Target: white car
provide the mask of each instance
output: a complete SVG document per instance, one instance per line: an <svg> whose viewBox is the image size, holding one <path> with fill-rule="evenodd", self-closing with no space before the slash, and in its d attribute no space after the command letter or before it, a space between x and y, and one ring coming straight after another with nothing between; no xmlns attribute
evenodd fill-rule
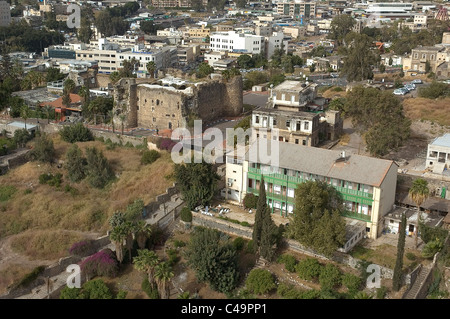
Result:
<svg viewBox="0 0 450 319"><path fill-rule="evenodd" d="M411 84L422 84L423 83L421 79L415 79L411 81Z"/></svg>
<svg viewBox="0 0 450 319"><path fill-rule="evenodd" d="M396 95L405 95L407 92L408 91L402 88L394 90L393 94Z"/></svg>

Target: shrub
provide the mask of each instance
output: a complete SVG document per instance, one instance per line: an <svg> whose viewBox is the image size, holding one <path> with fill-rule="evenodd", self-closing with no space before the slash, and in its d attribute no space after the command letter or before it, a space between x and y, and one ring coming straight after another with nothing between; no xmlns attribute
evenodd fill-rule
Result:
<svg viewBox="0 0 450 319"><path fill-rule="evenodd" d="M243 248L245 244L245 240L241 237L238 237L234 239L233 244L233 245L237 251L241 251Z"/></svg>
<svg viewBox="0 0 450 319"><path fill-rule="evenodd" d="M263 294L268 292L277 287L276 286L274 277L270 271L262 269L254 269L250 271L245 283L247 289L252 292L256 294Z"/></svg>
<svg viewBox="0 0 450 319"><path fill-rule="evenodd" d="M298 263L296 267L296 270L298 275L301 279L308 280L314 280L320 277L321 270L323 267L318 261L317 259L311 258L306 258Z"/></svg>
<svg viewBox="0 0 450 319"><path fill-rule="evenodd" d="M103 250L87 258L82 262L80 266L83 272L85 272L87 276L91 277L100 276L104 276L113 278L117 276L119 269L119 264L116 258L115 253L108 249L103 249Z"/></svg>
<svg viewBox="0 0 450 319"><path fill-rule="evenodd" d="M382 287L376 289L376 299L384 299L387 293L387 287L383 286L380 286Z"/></svg>
<svg viewBox="0 0 450 319"><path fill-rule="evenodd" d="M251 227L251 226L247 221L243 221L238 223L241 224L239 225L246 227Z"/></svg>
<svg viewBox="0 0 450 319"><path fill-rule="evenodd" d="M91 255L96 252L95 251L95 241L93 240L85 240L74 243L69 250L69 253L76 256L83 257Z"/></svg>
<svg viewBox="0 0 450 319"><path fill-rule="evenodd" d="M406 258L411 261L413 261L417 259L416 255L414 253L410 252L409 252L407 253L406 254Z"/></svg>
<svg viewBox="0 0 450 319"><path fill-rule="evenodd" d="M31 272L27 274L22 278L18 284L19 287L27 286L28 285L38 278L39 275L45 270L45 266L39 266L35 268L31 271Z"/></svg>
<svg viewBox="0 0 450 319"><path fill-rule="evenodd" d="M296 271L297 260L296 259L294 256L287 254L283 254L278 258L277 262L282 263L285 265L286 270L287 270L292 273Z"/></svg>
<svg viewBox="0 0 450 319"><path fill-rule="evenodd" d="M47 134L43 133L41 133L41 135L36 138L36 141L33 149L29 154L30 159L34 161L46 162L50 163L53 162L55 156L55 152L54 145L52 139L49 138Z"/></svg>
<svg viewBox="0 0 450 319"><path fill-rule="evenodd" d="M60 294L59 299L83 299L80 297L81 293L81 288L69 288L69 286L65 286L61 291Z"/></svg>
<svg viewBox="0 0 450 319"><path fill-rule="evenodd" d="M254 254L256 252L256 248L254 243L253 240L250 240L247 244L246 252L250 254Z"/></svg>
<svg viewBox="0 0 450 319"><path fill-rule="evenodd" d="M341 283L341 274L339 268L332 264L327 264L322 269L319 276L319 280L322 289L332 289L340 285Z"/></svg>
<svg viewBox="0 0 450 319"><path fill-rule="evenodd" d="M335 92L342 92L343 90L343 88L341 87L334 87L332 90Z"/></svg>
<svg viewBox="0 0 450 319"><path fill-rule="evenodd" d="M110 180L114 178L114 174L110 165L108 161L101 151L94 147L86 149L87 167L87 175L88 181L90 185L96 188L103 188Z"/></svg>
<svg viewBox="0 0 450 319"><path fill-rule="evenodd" d="M178 261L179 263L180 257L178 255L177 250L173 249L169 249L167 252L167 254L169 258L168 263L170 267L173 267Z"/></svg>
<svg viewBox="0 0 450 319"><path fill-rule="evenodd" d="M436 240L431 241L426 244L422 251L422 256L425 258L433 258L433 256L443 248L443 244L438 237Z"/></svg>
<svg viewBox="0 0 450 319"><path fill-rule="evenodd" d="M175 145L178 143L168 138L163 138L160 143L159 148L159 149L164 150L166 150L171 151L174 146Z"/></svg>
<svg viewBox="0 0 450 319"><path fill-rule="evenodd" d="M157 288L152 286L149 282L147 277L145 277L141 285L142 290L145 292L150 299L160 299L159 293Z"/></svg>
<svg viewBox="0 0 450 319"><path fill-rule="evenodd" d="M180 248L186 246L186 243L183 241L179 240L175 240L174 243L174 247L176 248Z"/></svg>
<svg viewBox="0 0 450 319"><path fill-rule="evenodd" d="M116 296L116 299L126 299L127 294L128 292L123 290L119 290L119 291Z"/></svg>
<svg viewBox="0 0 450 319"><path fill-rule="evenodd" d="M49 173L47 174L44 173L39 176L39 183L42 184L47 184L51 186L55 186L58 187L61 185L62 181L62 174L58 173L55 175Z"/></svg>
<svg viewBox="0 0 450 319"><path fill-rule="evenodd" d="M180 217L182 221L187 222L192 222L192 213L190 209L186 206L185 205L181 211Z"/></svg>
<svg viewBox="0 0 450 319"><path fill-rule="evenodd" d="M361 278L352 274L347 273L342 276L342 284L349 289L347 290L352 294L356 293L360 288L362 283Z"/></svg>
<svg viewBox="0 0 450 319"><path fill-rule="evenodd" d="M91 141L95 139L94 138L91 131L81 123L75 123L77 124L64 126L64 127L60 132L61 138L65 141L70 143L81 142Z"/></svg>
<svg viewBox="0 0 450 319"><path fill-rule="evenodd" d="M425 87L419 88L418 92L419 96L424 98L435 99L439 97L449 96L450 94L450 90L449 85L440 82L434 81L427 87Z"/></svg>
<svg viewBox="0 0 450 319"><path fill-rule="evenodd" d="M128 148L134 148L134 146L131 142L127 141L127 142L124 146Z"/></svg>
<svg viewBox="0 0 450 319"><path fill-rule="evenodd" d="M25 195L28 194L32 193L32 190L30 189L25 189L24 192Z"/></svg>
<svg viewBox="0 0 450 319"><path fill-rule="evenodd" d="M277 290L277 294L284 299L301 299L301 296L302 292L296 289L295 288L293 285L286 284L284 283L280 283L278 286Z"/></svg>
<svg viewBox="0 0 450 319"><path fill-rule="evenodd" d="M160 157L160 153L155 150L147 150L143 152L141 159L141 163L144 164L150 164L154 162Z"/></svg>
<svg viewBox="0 0 450 319"><path fill-rule="evenodd" d="M17 190L14 186L4 185L6 186L0 186L0 202L9 200L14 194Z"/></svg>
<svg viewBox="0 0 450 319"><path fill-rule="evenodd" d="M113 296L110 290L103 280L99 279L95 280L92 280L87 282L83 285L81 295L82 295L82 299L113 299Z"/></svg>

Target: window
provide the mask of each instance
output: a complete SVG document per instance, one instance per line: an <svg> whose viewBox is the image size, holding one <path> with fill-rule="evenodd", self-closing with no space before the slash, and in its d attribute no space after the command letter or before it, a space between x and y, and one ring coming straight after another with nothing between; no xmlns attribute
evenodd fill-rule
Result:
<svg viewBox="0 0 450 319"><path fill-rule="evenodd" d="M275 119L273 119L273 125L274 127L277 123L277 120Z"/></svg>
<svg viewBox="0 0 450 319"><path fill-rule="evenodd" d="M288 119L286 122L286 127L289 128L290 128L290 122Z"/></svg>
<svg viewBox="0 0 450 319"><path fill-rule="evenodd" d="M156 122L156 118L153 117L153 122Z"/></svg>
<svg viewBox="0 0 450 319"><path fill-rule="evenodd" d="M257 114L255 117L255 123L258 124L259 124L259 117Z"/></svg>
<svg viewBox="0 0 450 319"><path fill-rule="evenodd" d="M301 130L301 121L297 121L296 126L296 130L299 131Z"/></svg>
<svg viewBox="0 0 450 319"><path fill-rule="evenodd" d="M302 145L306 145L306 140L303 140L302 143Z"/></svg>
<svg viewBox="0 0 450 319"><path fill-rule="evenodd" d="M295 139L295 144L299 144L299 139Z"/></svg>
<svg viewBox="0 0 450 319"><path fill-rule="evenodd" d="M304 124L304 128L305 130L309 130L309 123L307 120Z"/></svg>

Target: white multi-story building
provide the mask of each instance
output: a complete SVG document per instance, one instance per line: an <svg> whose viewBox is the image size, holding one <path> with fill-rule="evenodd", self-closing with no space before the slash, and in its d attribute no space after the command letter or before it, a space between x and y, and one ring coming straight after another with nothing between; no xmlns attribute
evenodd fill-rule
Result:
<svg viewBox="0 0 450 319"><path fill-rule="evenodd" d="M176 47L172 47L168 46L159 48L151 49L147 48L142 45L136 45L132 48L121 49L117 43L110 43L105 39L99 39L98 43L98 47L82 48L75 50L77 60L94 61L98 61L98 72L101 73L109 74L118 70L123 67L123 61L135 58L139 63L135 71L138 77L147 77L147 68L146 66L148 62L154 62L156 66L156 70L155 71L172 66L176 61Z"/></svg>
<svg viewBox="0 0 450 319"><path fill-rule="evenodd" d="M450 134L446 134L442 136L435 138L428 146L427 156L426 163L426 168L432 169L434 173L442 174L444 172L449 172L450 164Z"/></svg>
<svg viewBox="0 0 450 319"><path fill-rule="evenodd" d="M272 32L274 33L270 36L265 37L265 50L266 58L269 60L277 49L283 49L286 54L288 53L289 41L289 40L285 35L283 32Z"/></svg>
<svg viewBox="0 0 450 319"><path fill-rule="evenodd" d="M255 35L238 33L234 31L230 31L226 32L219 32L211 33L210 40L210 50L215 51L238 52L252 54L260 54L264 53L264 37Z"/></svg>
<svg viewBox="0 0 450 319"><path fill-rule="evenodd" d="M395 198L398 165L393 161L352 154L343 154L338 151L292 144L271 142L266 140L264 151L261 153L257 142L252 143L243 156L231 152L226 155L226 188L222 190L221 195L230 200L241 202L247 193L258 195L262 185L262 177L264 178L267 202L272 212L287 216L291 215L295 208L295 189L302 183L308 181L322 181L332 186L341 194L345 208L343 216L363 222L365 227L365 235L374 239L380 236L384 226L383 217L392 210ZM262 156L268 154L273 155L271 147L276 147L278 158L275 164L267 164L267 159Z"/></svg>
<svg viewBox="0 0 450 319"><path fill-rule="evenodd" d="M388 18L407 18L412 17L413 4L411 3L388 2L386 3L375 3L369 4L365 12L367 16L375 17L379 19Z"/></svg>
<svg viewBox="0 0 450 319"><path fill-rule="evenodd" d="M4 1L0 1L0 27L5 27L10 25L11 21L11 15L10 6L8 2Z"/></svg>

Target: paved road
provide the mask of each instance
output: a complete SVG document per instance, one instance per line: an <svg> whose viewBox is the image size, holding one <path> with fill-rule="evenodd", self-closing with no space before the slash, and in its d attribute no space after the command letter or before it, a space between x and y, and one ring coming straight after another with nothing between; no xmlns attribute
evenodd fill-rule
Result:
<svg viewBox="0 0 450 319"><path fill-rule="evenodd" d="M243 95L243 103L246 104L254 105L260 107L265 107L267 103L269 97L268 93L257 93L251 92Z"/></svg>

